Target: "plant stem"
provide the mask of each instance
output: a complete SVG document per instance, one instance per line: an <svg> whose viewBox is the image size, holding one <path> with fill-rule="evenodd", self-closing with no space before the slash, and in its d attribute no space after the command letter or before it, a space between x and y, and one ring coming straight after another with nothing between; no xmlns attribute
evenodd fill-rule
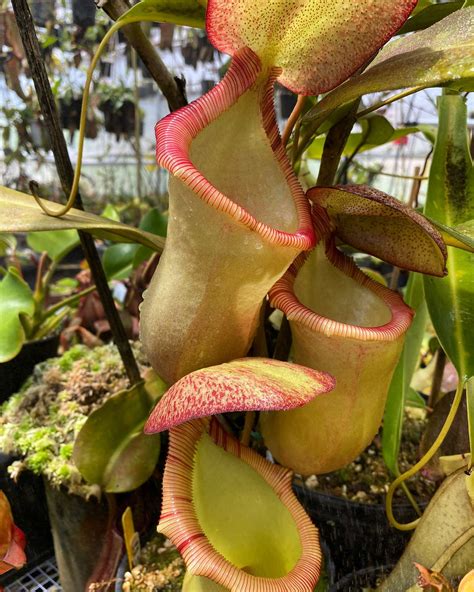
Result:
<svg viewBox="0 0 474 592"><path fill-rule="evenodd" d="M440 346L437 353L436 361L432 384L428 402L428 406L433 409L439 400L440 396L442 381L447 358L446 354Z"/></svg>
<svg viewBox="0 0 474 592"><path fill-rule="evenodd" d="M307 97L303 95L299 95L295 106L287 122L282 135L282 142L285 147L288 142L290 137L293 129L302 111Z"/></svg>
<svg viewBox="0 0 474 592"><path fill-rule="evenodd" d="M358 117L362 117L367 115L381 108L401 99L411 95L415 93L425 89L425 86L420 86L416 87L413 87L401 92L391 96L386 99L374 104L370 107L362 111L357 114Z"/></svg>
<svg viewBox="0 0 474 592"><path fill-rule="evenodd" d="M34 23L27 0L12 0L12 3L32 77L34 82L39 104L43 115L50 139L56 166L63 190L67 196L70 193L74 178L74 173L63 132L61 128L54 98L48 78L44 63L41 56L40 46L36 35ZM96 285L110 325L114 341L122 359L129 380L132 386L141 381L140 372L114 301L93 239L86 233L79 231L79 235L82 247ZM83 209L81 197L78 193L76 205L79 209Z"/></svg>
<svg viewBox="0 0 474 592"><path fill-rule="evenodd" d="M47 318L63 308L63 307L75 304L79 300L83 297L88 295L96 290L96 286L94 284L88 288L78 293L72 295L68 297L47 309L44 315L44 318Z"/></svg>
<svg viewBox="0 0 474 592"><path fill-rule="evenodd" d="M320 169L317 181L317 186L331 186L334 182L340 162L343 151L356 120L356 114L360 101L356 101L347 115L331 128L327 135L325 142L322 156Z"/></svg>
<svg viewBox="0 0 474 592"><path fill-rule="evenodd" d="M250 411L245 413L245 420L244 427L242 433L241 440L241 444L245 446L249 446L251 438L251 434L257 415L255 411Z"/></svg>
<svg viewBox="0 0 474 592"><path fill-rule="evenodd" d="M176 110L188 104L184 92L184 84L171 74L142 29L140 24L135 23L124 26L124 33L128 41L137 52L140 57L167 100L170 111ZM103 8L110 18L115 21L119 19L130 7L129 3L125 0L108 0Z"/></svg>
<svg viewBox="0 0 474 592"><path fill-rule="evenodd" d="M141 199L142 197L142 159L140 130L141 126L140 115L140 104L138 82L138 68L136 51L132 49L132 64L134 76L134 98L135 120L135 126L134 130L135 140L136 167L137 183L137 197Z"/></svg>

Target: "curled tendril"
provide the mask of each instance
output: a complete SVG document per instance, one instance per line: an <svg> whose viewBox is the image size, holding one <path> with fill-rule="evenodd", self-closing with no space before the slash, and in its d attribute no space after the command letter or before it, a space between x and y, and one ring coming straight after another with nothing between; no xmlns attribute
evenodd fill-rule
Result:
<svg viewBox="0 0 474 592"><path fill-rule="evenodd" d="M425 466L436 453L442 444L453 423L461 401L466 379L462 378L459 382L455 396L450 411L442 428L438 436L433 444L423 457L410 469L395 479L388 490L386 500L386 511L388 519L391 525L401 531L408 531L416 528L421 518L405 524L399 523L394 517L392 504L395 491L400 486L408 479Z"/></svg>
<svg viewBox="0 0 474 592"><path fill-rule="evenodd" d="M77 162L72 185L66 204L59 209L51 209L43 203L38 193L38 184L33 181L29 184L32 195L37 203L44 213L52 217L61 217L67 214L73 207L78 194L82 168L86 123L87 125L87 112L90 95L90 90L93 79L93 74L99 60L112 36L123 27L130 24L146 20L144 17L130 17L116 22L106 33L92 59L88 69L87 74L82 103L80 120L78 150Z"/></svg>

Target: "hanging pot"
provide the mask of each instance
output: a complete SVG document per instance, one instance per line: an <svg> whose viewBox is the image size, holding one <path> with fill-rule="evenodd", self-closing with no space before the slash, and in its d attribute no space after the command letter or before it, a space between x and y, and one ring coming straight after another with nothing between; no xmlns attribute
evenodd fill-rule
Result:
<svg viewBox="0 0 474 592"><path fill-rule="evenodd" d="M83 29L90 27L95 25L96 14L97 10L95 4L93 0L73 0L72 8L73 10L73 23Z"/></svg>
<svg viewBox="0 0 474 592"><path fill-rule="evenodd" d="M44 27L50 21L55 21L55 0L30 0L31 10L36 26Z"/></svg>

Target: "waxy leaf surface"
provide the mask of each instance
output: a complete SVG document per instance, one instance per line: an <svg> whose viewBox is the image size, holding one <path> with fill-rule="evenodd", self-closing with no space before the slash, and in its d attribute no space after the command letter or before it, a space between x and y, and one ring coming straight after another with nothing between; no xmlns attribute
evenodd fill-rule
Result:
<svg viewBox="0 0 474 592"><path fill-rule="evenodd" d="M472 566L472 559L474 555L474 510L468 495L464 470L460 470L445 479L425 511L402 557L390 575L377 590L381 592L397 592L408 589L417 582L418 572L414 564L415 561L436 571L442 572L446 577L461 576L465 575ZM442 565L437 565L438 560L442 560ZM451 548L451 554L447 551Z"/></svg>
<svg viewBox="0 0 474 592"><path fill-rule="evenodd" d="M442 4L419 0L417 7L413 12L412 15L404 25L397 33L400 35L428 28L452 13L462 8L465 0L460 0L450 1Z"/></svg>
<svg viewBox="0 0 474 592"><path fill-rule="evenodd" d="M79 245L79 238L77 232L74 230L56 230L52 232L45 231L36 233L32 232L28 233L27 239L27 243L29 247L39 253L46 252L51 260L59 260L62 258L75 247Z"/></svg>
<svg viewBox="0 0 474 592"><path fill-rule="evenodd" d="M114 493L132 491L145 482L154 471L160 451L160 437L143 435L143 427L151 408L162 395L166 388L165 384L155 376L148 379L146 383L138 385L129 390L123 391L111 397L98 409L91 414L76 438L74 449L74 461L80 472L88 482L100 485L105 492Z"/></svg>
<svg viewBox="0 0 474 592"><path fill-rule="evenodd" d="M443 85L449 82L472 79L474 75L474 8L464 8L448 16L431 27L388 44L379 54L376 59L364 73L351 79L330 93L305 116L305 121L315 120L320 121L336 108L365 94L414 87L427 87Z"/></svg>
<svg viewBox="0 0 474 592"><path fill-rule="evenodd" d="M76 209L71 209L68 214L60 218L49 216L43 213L32 196L0 186L0 233L7 232L22 232L60 230L70 229L83 230L101 238L119 242L137 242L159 252L164 249L164 239L144 231L109 219ZM59 210L61 206L47 200L41 200L50 208Z"/></svg>
<svg viewBox="0 0 474 592"><path fill-rule="evenodd" d="M420 214L388 195L368 186L349 185L327 188L315 187L308 192L309 198L326 209L335 227L335 234L348 244L356 248L402 268L438 276L444 276L446 261L446 248L438 231Z"/></svg>
<svg viewBox="0 0 474 592"><path fill-rule="evenodd" d="M249 47L259 56L265 66L282 67L280 82L295 92L301 94L317 94L328 91L342 82L361 66L400 28L416 5L416 0L332 0L267 0L263 1L247 0L209 0L207 18L208 35L212 43L220 50L232 55L244 47Z"/></svg>
<svg viewBox="0 0 474 592"><path fill-rule="evenodd" d="M445 95L439 98L440 127L432 163L425 211L432 218L454 228L474 218L474 173L469 148L467 129L467 111L465 101L460 95ZM431 318L440 342L460 375L469 377L474 375L474 261L474 253L449 247L448 266L448 275L443 280L424 277L426 297Z"/></svg>
<svg viewBox="0 0 474 592"><path fill-rule="evenodd" d="M163 431L192 419L233 411L270 410L292 409L306 404L320 394L327 393L335 387L335 380L328 374L297 365L264 358L248 358L196 371L184 377L172 386L158 404L151 415L145 429L146 433L153 433Z"/></svg>
<svg viewBox="0 0 474 592"><path fill-rule="evenodd" d="M414 320L407 332L403 349L391 382L384 414L382 440L382 451L384 460L388 468L395 476L398 472L398 462L405 406L409 399L411 379L419 361L420 351L428 317L423 288L423 278L419 274L411 273L408 282L405 299L406 304L416 311ZM419 397L415 390L415 396Z"/></svg>

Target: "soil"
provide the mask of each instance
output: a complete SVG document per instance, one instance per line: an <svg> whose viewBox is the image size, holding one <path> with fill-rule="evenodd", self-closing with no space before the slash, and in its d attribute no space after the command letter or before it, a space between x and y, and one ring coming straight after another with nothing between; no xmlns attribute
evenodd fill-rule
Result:
<svg viewBox="0 0 474 592"><path fill-rule="evenodd" d="M381 440L380 432L369 447L349 465L340 470L323 475L311 476L305 480L305 486L310 489L339 496L349 500L369 504L383 504L389 487L393 479L386 466L382 457ZM419 446L427 421L423 410L407 409L404 422L401 449L399 457L399 466L402 473L412 467L419 459ZM419 473L407 481L407 485L417 501L421 503L430 501L438 485ZM394 502L407 503L406 497L402 489L398 488L394 496Z"/></svg>
<svg viewBox="0 0 474 592"><path fill-rule="evenodd" d="M159 534L155 534L142 550L140 558L141 563L130 571L125 573L123 586L122 587L123 592L156 592L160 591L173 592L180 592L182 589L182 585L185 573L185 568L184 563L179 553L169 540Z"/></svg>

